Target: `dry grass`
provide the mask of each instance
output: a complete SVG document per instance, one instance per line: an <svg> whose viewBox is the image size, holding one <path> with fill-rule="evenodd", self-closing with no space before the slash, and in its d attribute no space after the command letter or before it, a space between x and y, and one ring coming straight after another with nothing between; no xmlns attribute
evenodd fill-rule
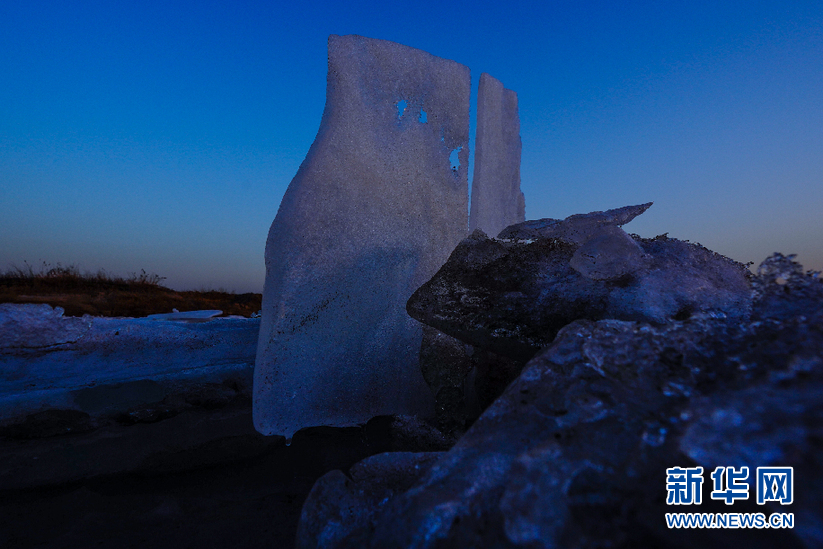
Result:
<svg viewBox="0 0 823 549"><path fill-rule="evenodd" d="M248 316L260 310L263 295L251 293L238 294L222 291L190 291L178 292L161 285L165 277L142 270L125 278L111 274L102 269L92 273L82 273L76 265L63 266L59 263L55 266L45 263L37 270L25 263L23 268L13 267L5 272L0 272L0 303L43 303L63 307L67 316L80 316L84 314L99 316L122 316L137 317L160 313L167 313L175 309L182 311L206 309L221 309L225 314Z"/></svg>

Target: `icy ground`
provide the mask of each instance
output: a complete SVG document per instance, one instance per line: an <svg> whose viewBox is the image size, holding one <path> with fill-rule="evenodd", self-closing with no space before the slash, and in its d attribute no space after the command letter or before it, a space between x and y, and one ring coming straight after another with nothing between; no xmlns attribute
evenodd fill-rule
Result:
<svg viewBox="0 0 823 549"><path fill-rule="evenodd" d="M231 318L212 318L216 311L203 311L188 321L183 313L172 316L174 320L153 318L64 317L62 308L29 304L0 304L0 424L47 408L76 409L94 416L119 411L163 399L165 395L191 382L220 382L228 378L238 379L251 387L259 323L259 319Z"/></svg>

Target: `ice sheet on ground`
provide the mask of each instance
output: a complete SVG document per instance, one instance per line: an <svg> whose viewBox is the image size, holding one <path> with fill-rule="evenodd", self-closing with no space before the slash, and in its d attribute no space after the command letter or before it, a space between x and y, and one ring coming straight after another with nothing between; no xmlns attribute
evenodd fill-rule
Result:
<svg viewBox="0 0 823 549"><path fill-rule="evenodd" d="M146 318L62 317L63 309L42 305L0 305L0 420L47 407L77 407L71 392L90 387L148 379L164 383L183 382L188 379L219 378L229 372L239 372L250 378L253 369L260 319L215 319L204 323L160 322Z"/></svg>
<svg viewBox="0 0 823 549"><path fill-rule="evenodd" d="M194 321L208 321L224 312L221 310L203 310L180 312L175 310L174 312L148 315L146 318L154 320L171 320Z"/></svg>

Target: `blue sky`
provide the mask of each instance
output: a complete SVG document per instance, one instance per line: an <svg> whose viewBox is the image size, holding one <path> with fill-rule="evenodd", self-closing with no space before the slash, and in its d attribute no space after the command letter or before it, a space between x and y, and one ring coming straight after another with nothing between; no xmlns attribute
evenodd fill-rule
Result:
<svg viewBox="0 0 823 549"><path fill-rule="evenodd" d="M522 179L528 219L568 215L652 201L656 205L625 228L647 237L662 233L696 242L740 261L760 261L772 252L795 253L806 268L823 268L823 3L742 1L600 2L249 2L46 2L0 1L0 269L45 261L127 274L142 269L167 277L165 283L175 289L224 288L240 292L263 290L265 238L282 196L314 139L325 103L326 51L328 34L356 34L399 42L470 66L475 93L480 72L488 72L519 94L523 146Z"/></svg>

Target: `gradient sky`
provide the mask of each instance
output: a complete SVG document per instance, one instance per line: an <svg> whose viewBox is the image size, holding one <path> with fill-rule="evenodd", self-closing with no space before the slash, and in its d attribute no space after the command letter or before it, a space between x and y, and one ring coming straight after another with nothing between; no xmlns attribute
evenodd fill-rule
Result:
<svg viewBox="0 0 823 549"><path fill-rule="evenodd" d="M523 148L522 181L528 219L568 215L654 201L653 208L625 228L646 237L662 233L701 244L740 261L757 263L773 252L795 253L807 269L823 268L823 2L736 1L570 2L197 2L0 0L0 267L62 263L124 275L142 269L167 277L165 284L176 289L263 290L265 238L282 196L315 137L324 107L328 34L355 34L399 42L470 66L475 94L480 72L489 72L519 94Z"/></svg>

